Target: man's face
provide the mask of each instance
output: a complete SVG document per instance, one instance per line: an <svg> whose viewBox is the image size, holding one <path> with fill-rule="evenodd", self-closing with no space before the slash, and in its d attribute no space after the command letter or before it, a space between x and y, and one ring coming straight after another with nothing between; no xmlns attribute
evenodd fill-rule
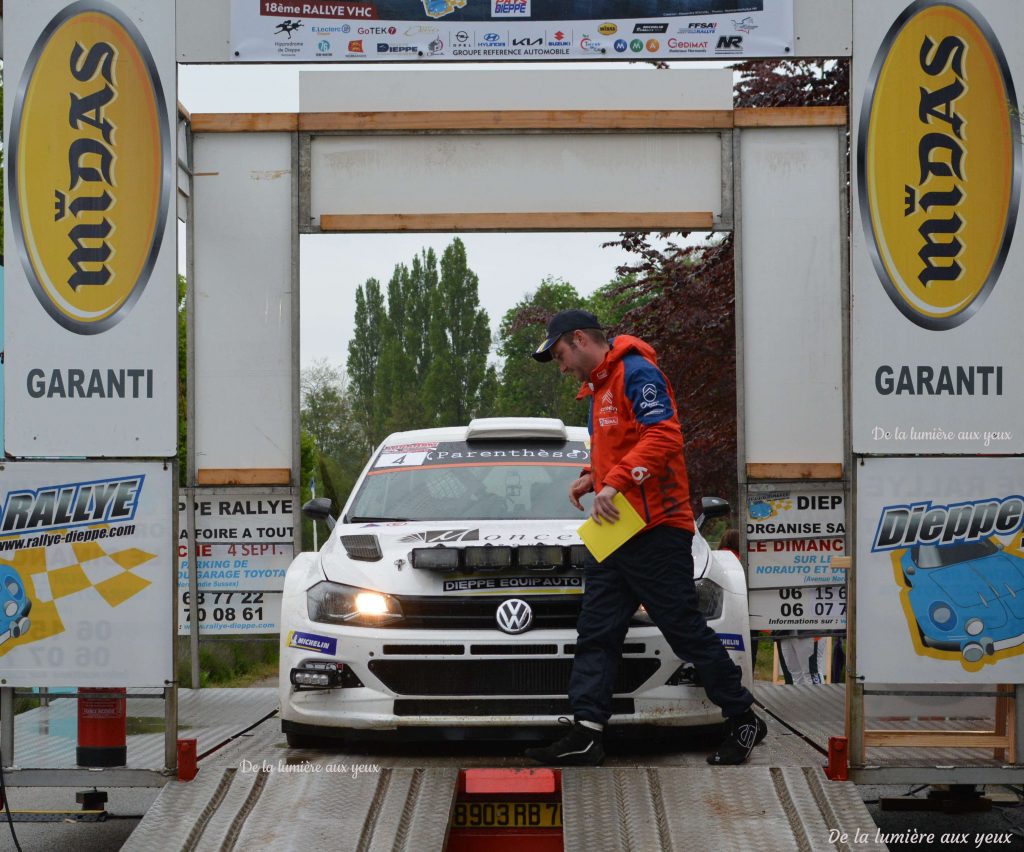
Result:
<svg viewBox="0 0 1024 852"><path fill-rule="evenodd" d="M596 365L590 352L584 335L576 331L570 339L560 339L551 349L552 359L558 366L560 371L563 375L570 374L583 383L589 380L591 372Z"/></svg>

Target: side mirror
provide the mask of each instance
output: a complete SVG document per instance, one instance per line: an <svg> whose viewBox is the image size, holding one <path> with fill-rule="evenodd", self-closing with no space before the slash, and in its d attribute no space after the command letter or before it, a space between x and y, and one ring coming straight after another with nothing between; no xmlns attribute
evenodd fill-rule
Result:
<svg viewBox="0 0 1024 852"><path fill-rule="evenodd" d="M331 515L332 505L331 500L326 497L317 497L304 504L302 508L302 513L307 517L315 521L322 521L326 523L329 530L333 530L336 522L334 517Z"/></svg>
<svg viewBox="0 0 1024 852"><path fill-rule="evenodd" d="M719 517L727 516L731 513L731 508L728 501L718 497L706 497L702 497L701 509L701 513L696 520L695 525L697 530L701 529L706 521Z"/></svg>

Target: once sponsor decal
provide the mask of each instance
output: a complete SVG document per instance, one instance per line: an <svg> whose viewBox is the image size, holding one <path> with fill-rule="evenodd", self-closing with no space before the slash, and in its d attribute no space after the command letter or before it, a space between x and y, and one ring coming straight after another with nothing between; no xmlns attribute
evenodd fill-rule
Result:
<svg viewBox="0 0 1024 852"><path fill-rule="evenodd" d="M61 326L80 334L100 333L125 318L144 290L159 252L165 226L171 183L171 147L165 99L152 55L134 24L118 9L100 0L82 0L63 9L46 27L31 51L15 100L10 138L12 220L18 249L29 282L43 307Z"/></svg>
<svg viewBox="0 0 1024 852"><path fill-rule="evenodd" d="M961 325L977 312L997 282L1011 243L1018 208L1021 176L1020 133L1015 92L1006 59L992 29L973 6L961 0L919 0L906 8L885 36L870 73L861 113L857 158L860 206L867 242L878 277L895 306L910 320L925 329L940 330Z"/></svg>

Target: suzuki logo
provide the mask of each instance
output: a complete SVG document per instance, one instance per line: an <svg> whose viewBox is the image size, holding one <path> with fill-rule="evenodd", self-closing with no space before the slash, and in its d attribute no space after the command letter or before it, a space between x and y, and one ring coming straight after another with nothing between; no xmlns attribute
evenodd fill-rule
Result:
<svg viewBox="0 0 1024 852"><path fill-rule="evenodd" d="M529 629L532 623L533 617L532 609L526 601L519 599L510 599L501 603L496 612L496 619L499 629L506 633L515 635L522 633Z"/></svg>

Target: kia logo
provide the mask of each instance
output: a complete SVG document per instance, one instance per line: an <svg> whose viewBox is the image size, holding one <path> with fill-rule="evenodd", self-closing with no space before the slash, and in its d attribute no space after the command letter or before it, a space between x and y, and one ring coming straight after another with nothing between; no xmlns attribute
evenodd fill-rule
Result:
<svg viewBox="0 0 1024 852"><path fill-rule="evenodd" d="M508 634L521 634L530 628L533 618L532 610L528 603L520 599L510 599L501 603L496 612L496 619L499 629Z"/></svg>

